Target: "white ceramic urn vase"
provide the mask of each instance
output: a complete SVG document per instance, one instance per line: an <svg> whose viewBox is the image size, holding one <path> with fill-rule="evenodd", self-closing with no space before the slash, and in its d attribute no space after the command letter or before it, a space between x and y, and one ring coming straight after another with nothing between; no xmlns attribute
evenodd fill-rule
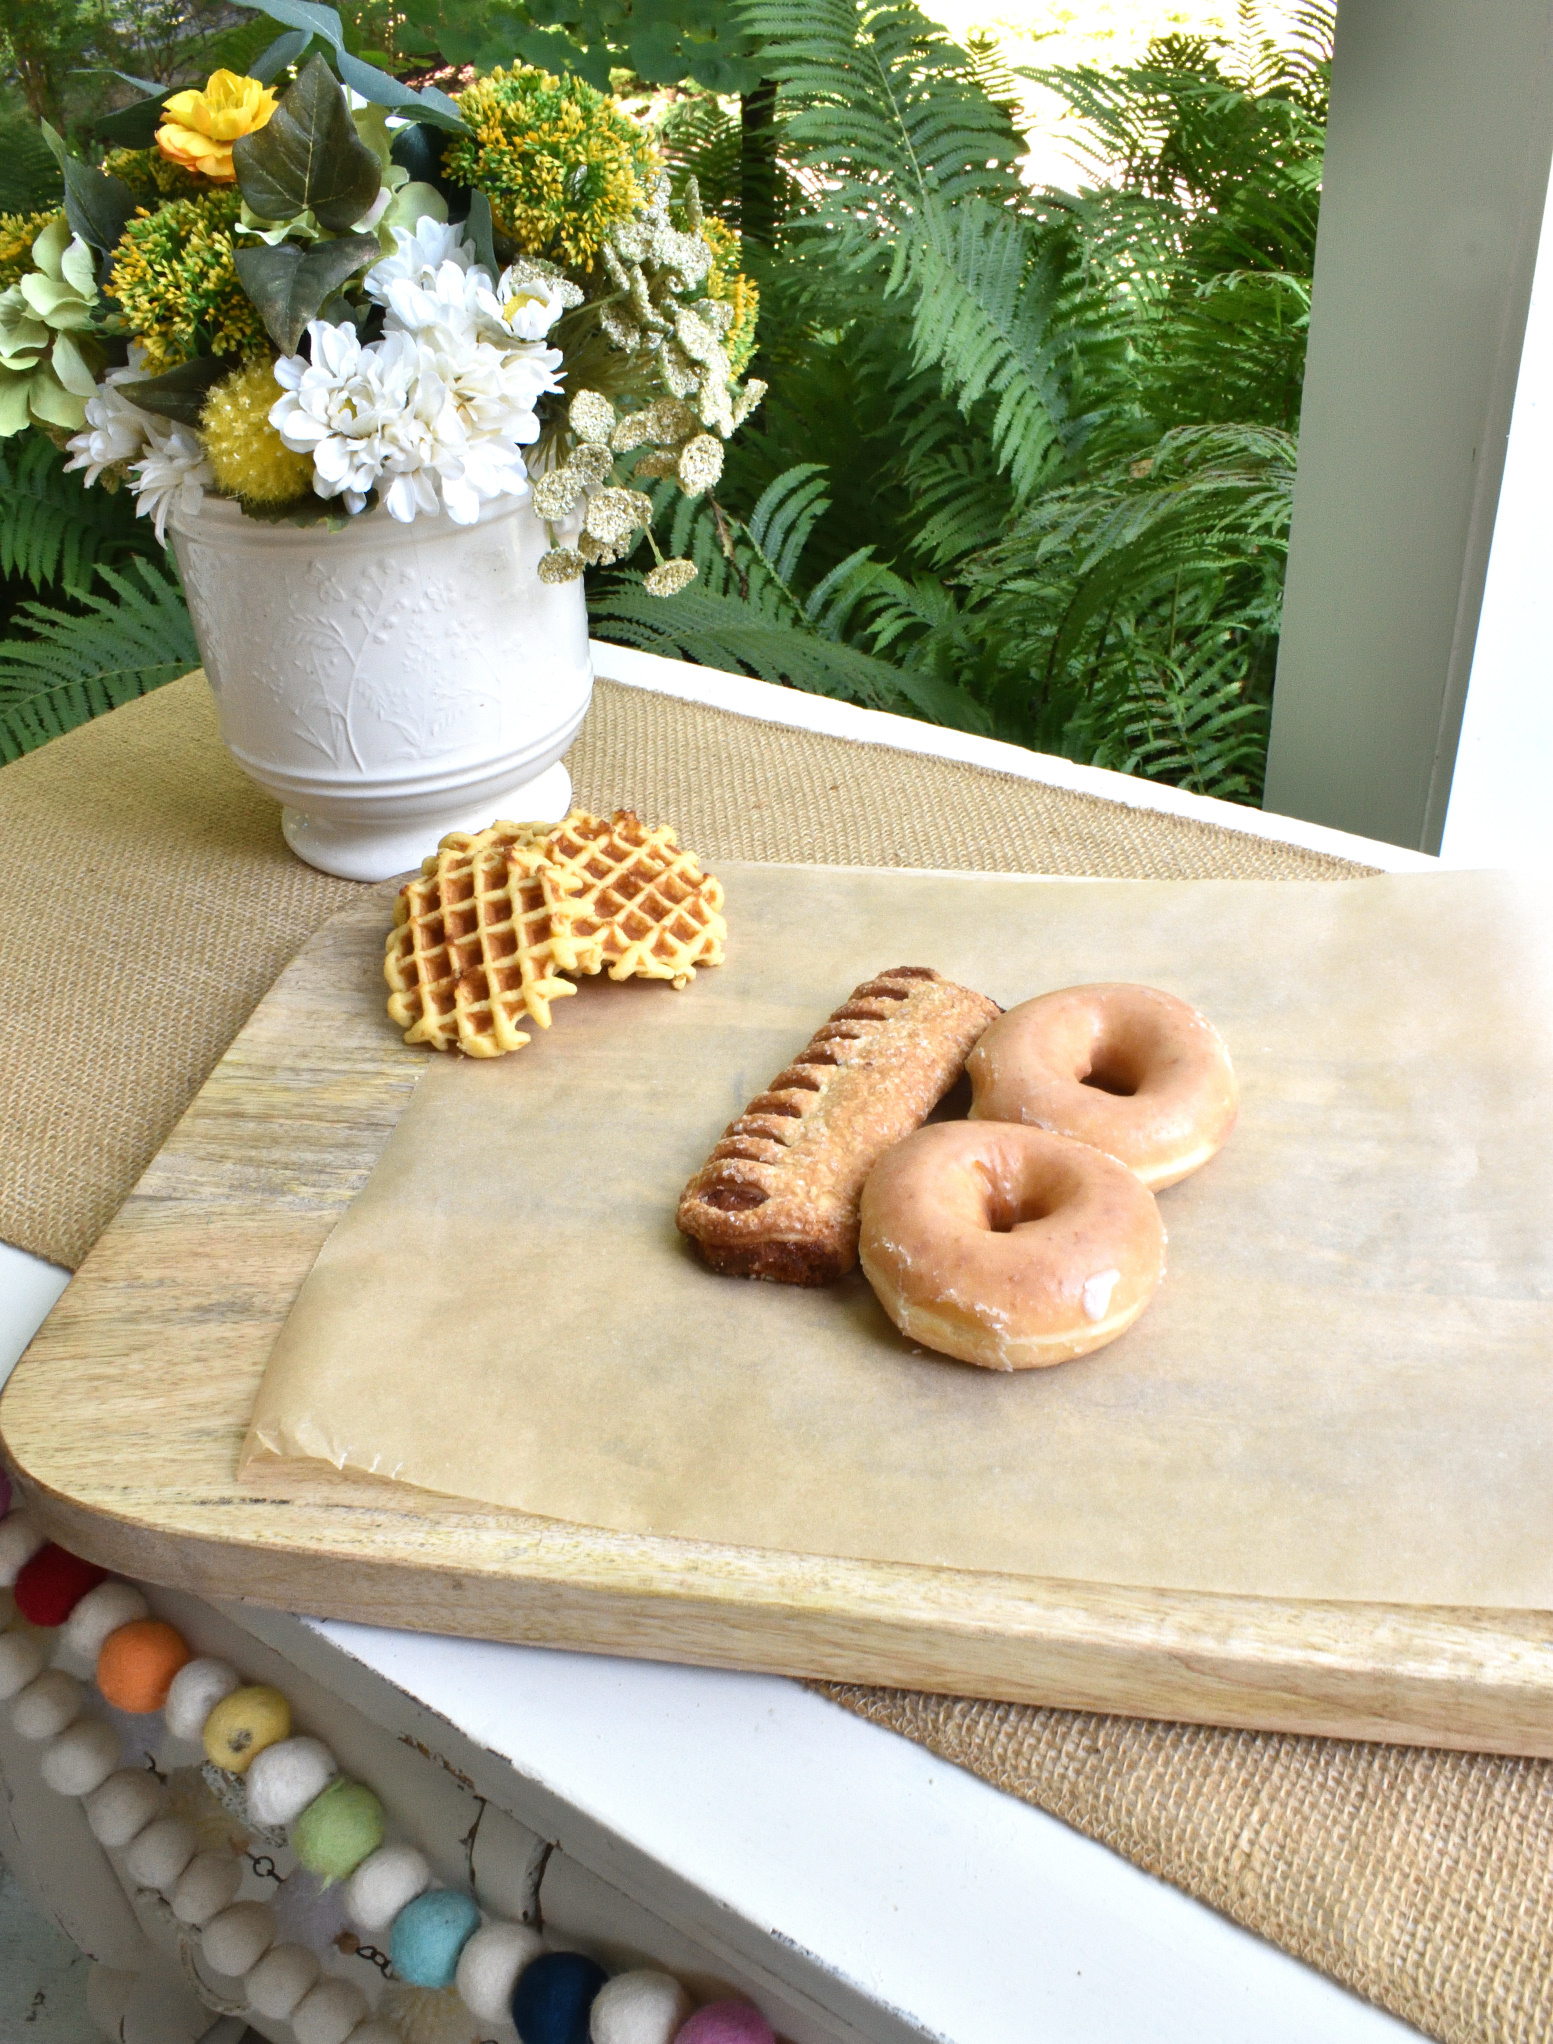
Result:
<svg viewBox="0 0 1553 2044"><path fill-rule="evenodd" d="M571 781L561 761L589 708L592 678L583 583L546 584L536 571L548 539L527 498L489 503L475 525L458 526L444 514L401 525L377 507L338 530L251 520L231 501L207 496L198 515L173 518L173 544L224 741L245 773L282 803L284 837L301 858L324 871L358 880L381 880L417 865L449 829L479 830L495 819L557 821L570 806Z"/></svg>

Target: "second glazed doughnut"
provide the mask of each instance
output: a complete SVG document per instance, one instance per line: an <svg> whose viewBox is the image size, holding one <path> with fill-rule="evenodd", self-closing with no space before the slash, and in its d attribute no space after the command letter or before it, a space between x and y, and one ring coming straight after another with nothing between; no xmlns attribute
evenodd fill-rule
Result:
<svg viewBox="0 0 1553 2044"><path fill-rule="evenodd" d="M1225 1044L1208 1020L1183 1001L1157 988L1107 982L1057 991L1012 1007L985 1031L966 1062L973 1093L972 1120L1020 1123L1073 1137L1102 1149L1128 1166L1153 1191L1177 1183L1209 1160L1228 1137L1238 1112L1238 1087Z"/></svg>
<svg viewBox="0 0 1553 2044"><path fill-rule="evenodd" d="M1143 1312L1164 1274L1165 1234L1156 1203L1134 1173L1091 1145L1018 1125L963 1122L928 1125L891 1148L874 1168L862 1192L860 1262L883 1307L904 1335L946 1355L1000 1371L1039 1367L1078 1357L1117 1338Z"/></svg>

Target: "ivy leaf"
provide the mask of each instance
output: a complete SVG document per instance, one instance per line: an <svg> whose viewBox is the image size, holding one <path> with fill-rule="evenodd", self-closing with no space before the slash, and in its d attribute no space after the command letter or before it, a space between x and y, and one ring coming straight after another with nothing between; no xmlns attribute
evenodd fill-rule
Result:
<svg viewBox="0 0 1553 2044"><path fill-rule="evenodd" d="M265 323L267 332L285 356L295 353L308 322L350 276L381 255L377 236L361 234L316 243L304 250L301 245L288 242L272 247L250 247L237 250L234 261L242 284Z"/></svg>
<svg viewBox="0 0 1553 2044"><path fill-rule="evenodd" d="M197 357L153 378L121 383L117 386L120 393L143 410L194 427L199 426L205 403L214 384L231 373L235 365L230 358Z"/></svg>
<svg viewBox="0 0 1553 2044"><path fill-rule="evenodd" d="M233 143L234 169L244 199L257 217L273 220L289 219L310 208L325 229L344 231L368 211L381 185L381 171L376 155L358 136L343 92L322 55L315 53L277 106L267 125Z"/></svg>
<svg viewBox="0 0 1553 2044"><path fill-rule="evenodd" d="M103 117L94 124L94 132L116 146L137 149L152 147L167 98L171 96L173 88L165 88L152 97L139 99Z"/></svg>
<svg viewBox="0 0 1553 2044"><path fill-rule="evenodd" d="M115 248L126 224L136 209L136 200L128 185L117 177L105 175L69 152L60 135L46 122L40 124L46 143L60 165L64 181L66 218L71 231L92 247L105 253Z"/></svg>

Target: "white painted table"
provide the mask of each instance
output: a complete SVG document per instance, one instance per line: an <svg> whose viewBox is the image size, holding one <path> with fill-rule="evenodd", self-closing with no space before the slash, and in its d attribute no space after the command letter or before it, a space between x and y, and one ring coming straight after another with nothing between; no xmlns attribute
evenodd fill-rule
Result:
<svg viewBox="0 0 1553 2044"><path fill-rule="evenodd" d="M650 1953L672 1969L715 1974L752 1993L795 2044L898 2044L919 2037L968 2044L1378 2044L1419 2034L1053 1819L785 1680L381 1630L158 1594L157 1602L193 1636L250 1664L271 1650L370 1754L362 1773L412 1802L426 1793L415 1771L453 1770L511 1822L506 1852L517 1867L531 1835L554 1845L537 1888L546 1924L564 1939ZM1429 869L1427 857L996 743L612 647L594 649L610 677L765 719L970 762L1398 870ZM128 1965L134 1921L114 1914L112 1879L78 1812L44 1793L12 1793L10 1850L50 1915L116 1965ZM0 1383L65 1285L67 1274L0 1243ZM11 1785L23 1766L0 1740L0 1772Z"/></svg>

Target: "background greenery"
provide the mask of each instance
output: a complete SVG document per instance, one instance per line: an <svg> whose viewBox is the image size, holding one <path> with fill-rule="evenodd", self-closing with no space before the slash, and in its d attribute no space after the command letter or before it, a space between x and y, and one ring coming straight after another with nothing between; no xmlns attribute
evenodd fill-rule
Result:
<svg viewBox="0 0 1553 2044"><path fill-rule="evenodd" d="M598 76L636 100L671 76L655 112L670 162L745 239L744 264L760 281L766 406L734 444L716 505L663 489L663 521L702 569L698 583L669 601L645 596L634 566L592 578L590 600L597 635L912 714L1252 802L1259 798L1278 632L1319 192L1332 23L1325 0L1262 21L1248 4L1234 39L1158 38L1138 62L1009 76L989 38L960 49L910 4L859 7L854 0L743 0L706 36L697 0L457 0L457 26L412 0L391 44L370 9L355 18L361 45L407 73L440 60L492 62L499 44ZM32 436L0 447L0 566L15 613L0 653L0 759L185 669L195 658L175 579L127 500L79 490L47 443ZM139 35L141 77L201 76L255 21L191 0L177 36L117 11L111 33ZM1015 110L1031 88L1055 99L1086 152L1073 192L1031 189ZM54 73L66 120L86 129L110 100L101 72ZM88 55L125 54L74 0L48 0ZM12 32L12 97L26 82Z"/></svg>

